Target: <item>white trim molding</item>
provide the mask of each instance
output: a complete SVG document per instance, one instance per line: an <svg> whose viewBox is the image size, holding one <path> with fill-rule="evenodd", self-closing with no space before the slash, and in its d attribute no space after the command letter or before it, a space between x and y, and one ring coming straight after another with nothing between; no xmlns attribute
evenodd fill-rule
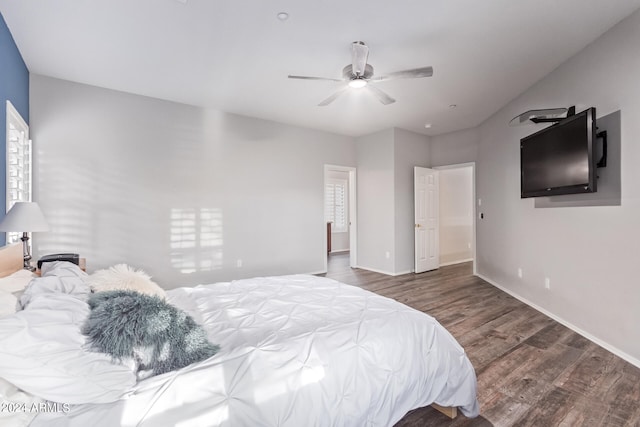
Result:
<svg viewBox="0 0 640 427"><path fill-rule="evenodd" d="M408 274L413 272L414 271L410 270L399 272L395 272L397 273L372 268L360 266L358 266L354 268L356 268L369 271L386 275L391 276L398 276Z"/></svg>
<svg viewBox="0 0 640 427"><path fill-rule="evenodd" d="M440 266L441 267L453 265L462 263L474 261L474 258L467 258L467 259L452 261L445 263L441 263Z"/></svg>

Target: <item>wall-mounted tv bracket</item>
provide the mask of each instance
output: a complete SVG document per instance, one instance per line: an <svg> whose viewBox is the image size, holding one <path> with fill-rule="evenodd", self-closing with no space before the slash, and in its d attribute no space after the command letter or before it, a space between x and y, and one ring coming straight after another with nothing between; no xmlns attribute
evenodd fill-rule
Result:
<svg viewBox="0 0 640 427"><path fill-rule="evenodd" d="M598 168L602 168L606 167L607 163L607 131L602 131L595 134L598 139L602 139L603 143L603 146L602 155L599 161L597 162L596 167Z"/></svg>
<svg viewBox="0 0 640 427"><path fill-rule="evenodd" d="M575 115L575 106L572 106L567 109L567 113L565 117L541 117L535 116L530 118L529 120L534 123L556 123L567 118L572 116Z"/></svg>
<svg viewBox="0 0 640 427"><path fill-rule="evenodd" d="M509 122L509 126L516 126L525 125L533 123L556 123L568 117L575 115L575 106L567 108L553 108L529 110L515 117Z"/></svg>

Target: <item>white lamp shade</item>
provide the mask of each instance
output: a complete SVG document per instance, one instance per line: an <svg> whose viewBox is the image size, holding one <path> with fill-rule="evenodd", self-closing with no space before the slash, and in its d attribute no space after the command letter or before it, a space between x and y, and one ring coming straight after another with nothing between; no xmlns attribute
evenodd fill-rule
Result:
<svg viewBox="0 0 640 427"><path fill-rule="evenodd" d="M16 202L6 215L0 222L0 232L39 232L48 231L49 227L38 204L34 202Z"/></svg>

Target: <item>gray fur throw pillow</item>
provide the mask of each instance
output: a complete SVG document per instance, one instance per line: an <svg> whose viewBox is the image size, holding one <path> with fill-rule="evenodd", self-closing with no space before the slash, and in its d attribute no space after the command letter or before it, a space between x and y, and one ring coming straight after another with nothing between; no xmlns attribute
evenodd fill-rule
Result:
<svg viewBox="0 0 640 427"><path fill-rule="evenodd" d="M183 311L169 304L159 297L128 290L116 290L92 294L87 301L91 311L82 329L83 334L87 336L91 349L111 355L115 360L127 362L133 360L135 364L135 370L139 377L156 375L178 369L213 356L219 350L219 346L210 343L207 339L204 329Z"/></svg>

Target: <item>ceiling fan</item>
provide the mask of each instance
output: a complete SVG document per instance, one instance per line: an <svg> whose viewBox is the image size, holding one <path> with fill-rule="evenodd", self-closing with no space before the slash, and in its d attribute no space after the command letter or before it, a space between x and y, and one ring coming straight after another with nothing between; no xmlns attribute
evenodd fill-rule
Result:
<svg viewBox="0 0 640 427"><path fill-rule="evenodd" d="M374 77L374 67L367 63L369 48L361 41L352 42L352 63L344 67L342 71L343 78L339 79L319 77L290 75L287 77L291 79L318 80L332 81L344 83L342 87L340 88L330 96L319 103L318 106L327 106L350 88L363 88L375 96L382 104L387 105L397 101L381 90L371 84L371 83L403 78L416 78L429 77L433 75L433 69L431 66L394 72L386 75Z"/></svg>

